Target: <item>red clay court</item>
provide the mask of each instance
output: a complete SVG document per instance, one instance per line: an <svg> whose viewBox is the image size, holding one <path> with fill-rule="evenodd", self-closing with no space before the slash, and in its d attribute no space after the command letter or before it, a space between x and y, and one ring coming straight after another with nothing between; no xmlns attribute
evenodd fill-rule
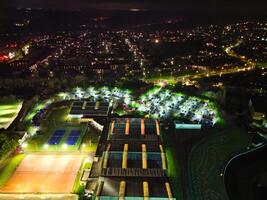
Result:
<svg viewBox="0 0 267 200"><path fill-rule="evenodd" d="M14 173L4 186L0 190L1 193L71 193L72 189L76 176L81 164L83 159L83 155L27 155L20 164Z"/></svg>

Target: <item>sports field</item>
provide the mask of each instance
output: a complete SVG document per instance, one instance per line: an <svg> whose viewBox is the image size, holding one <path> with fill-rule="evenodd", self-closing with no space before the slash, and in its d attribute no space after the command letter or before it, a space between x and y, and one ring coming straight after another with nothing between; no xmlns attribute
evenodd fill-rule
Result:
<svg viewBox="0 0 267 200"><path fill-rule="evenodd" d="M0 129L2 128L7 129L17 116L19 112L22 107L22 103L21 101L17 101L5 99L0 99Z"/></svg>
<svg viewBox="0 0 267 200"><path fill-rule="evenodd" d="M78 150L81 144L83 138L85 134L87 127L86 125L76 125L62 124L59 126L51 127L44 129L42 129L42 133L40 133L29 140L27 144L27 147L23 148L27 151L60 151L74 151Z"/></svg>
<svg viewBox="0 0 267 200"><path fill-rule="evenodd" d="M235 155L248 150L247 148L251 141L251 135L247 134L247 131L237 126L229 119L225 118L226 123L222 126L219 126L210 130L206 130L204 134L208 134L207 136L194 145L191 151L188 156L188 182L187 187L188 195L188 199L197 199L201 200L212 199L228 199L223 179L223 170L225 165L229 159ZM208 131L211 133L210 135Z"/></svg>
<svg viewBox="0 0 267 200"><path fill-rule="evenodd" d="M74 194L0 194L0 200L16 200L20 199L27 200L62 200L78 200L78 195Z"/></svg>
<svg viewBox="0 0 267 200"><path fill-rule="evenodd" d="M77 174L83 160L83 155L41 155L37 154L35 155L27 155L20 164L12 176L0 190L1 193L71 193L75 180Z"/></svg>

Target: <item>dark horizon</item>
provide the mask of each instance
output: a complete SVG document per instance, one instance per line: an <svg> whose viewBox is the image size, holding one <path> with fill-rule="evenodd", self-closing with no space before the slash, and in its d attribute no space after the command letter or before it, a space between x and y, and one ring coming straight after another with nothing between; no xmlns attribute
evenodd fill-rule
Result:
<svg viewBox="0 0 267 200"><path fill-rule="evenodd" d="M2 2L3 6L11 8L39 8L57 10L119 10L141 9L150 10L159 10L191 12L218 12L220 13L227 12L239 14L266 14L265 9L267 5L267 2L263 2L259 0L249 1L238 1L240 0L234 2L222 0L214 0L216 1L208 0L199 1L193 0L182 0L178 2L173 0L167 0L163 1L157 0L147 0L143 1L137 0L110 0L112 1L102 0L98 1L92 0L38 0L3 0Z"/></svg>

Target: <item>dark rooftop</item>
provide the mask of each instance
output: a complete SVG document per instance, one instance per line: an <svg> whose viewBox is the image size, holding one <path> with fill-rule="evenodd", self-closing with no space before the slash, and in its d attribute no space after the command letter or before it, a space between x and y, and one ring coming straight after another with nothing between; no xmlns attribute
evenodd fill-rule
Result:
<svg viewBox="0 0 267 200"><path fill-rule="evenodd" d="M110 108L110 107L109 103L105 102L99 102L81 101L74 101L72 105L72 106L71 110L69 114L72 115L81 115L84 117L105 116L107 116L109 112Z"/></svg>

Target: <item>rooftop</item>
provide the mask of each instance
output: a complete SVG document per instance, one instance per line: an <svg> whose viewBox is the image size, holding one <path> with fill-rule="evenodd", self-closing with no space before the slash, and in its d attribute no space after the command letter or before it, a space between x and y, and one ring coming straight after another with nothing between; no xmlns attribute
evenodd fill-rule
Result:
<svg viewBox="0 0 267 200"><path fill-rule="evenodd" d="M98 101L94 102L88 101L74 101L72 104L71 110L69 114L74 117L82 117L86 118L87 117L106 116L108 115L110 108L110 104L107 102L102 102Z"/></svg>

